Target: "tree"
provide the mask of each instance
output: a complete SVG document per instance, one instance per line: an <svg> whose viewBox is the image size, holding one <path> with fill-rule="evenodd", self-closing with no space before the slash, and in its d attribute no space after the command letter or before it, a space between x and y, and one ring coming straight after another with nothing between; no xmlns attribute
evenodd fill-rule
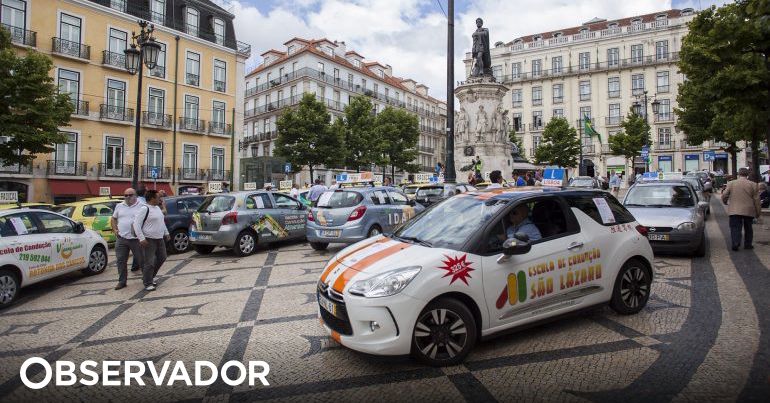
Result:
<svg viewBox="0 0 770 403"><path fill-rule="evenodd" d="M622 131L610 137L608 141L613 155L620 155L633 162L634 158L640 155L643 146L650 145L650 126L646 119L641 115L636 114L632 107L630 112L621 123Z"/></svg>
<svg viewBox="0 0 770 403"><path fill-rule="evenodd" d="M398 169L408 172L414 172L419 168L414 162L418 156L417 147L419 140L419 122L416 115L409 113L402 109L398 109L388 106L376 116L375 125L376 136L382 141L382 148L385 159L384 163L391 165L391 175L395 178L395 170Z"/></svg>
<svg viewBox="0 0 770 403"><path fill-rule="evenodd" d="M340 131L340 122L330 125L330 116L324 103L317 100L313 94L305 93L296 109L287 109L278 119L276 123L278 134L275 151L276 155L281 156L297 167L308 166L312 180L314 176L314 167L321 165L338 165L343 159L343 141Z"/></svg>
<svg viewBox="0 0 770 403"><path fill-rule="evenodd" d="M535 152L535 158L536 164L541 164L556 165L562 167L576 167L578 164L578 159L581 145L575 128L571 127L566 119L561 117L557 117L550 120L544 130L542 142Z"/></svg>
<svg viewBox="0 0 770 403"><path fill-rule="evenodd" d="M6 143L0 145L0 165L26 164L32 161L37 154L54 152L53 145L67 142L67 137L59 131L59 127L68 126L70 116L74 109L68 94L58 94L58 89L49 73L53 66L51 59L44 55L31 50L24 56L18 56L12 48L9 31L0 28L0 95L0 126L4 135L10 138Z"/></svg>
<svg viewBox="0 0 770 403"><path fill-rule="evenodd" d="M361 166L367 166L373 163L381 162L381 144L377 137L375 130L375 118L373 112L373 105L369 97L363 96L356 96L350 100L350 102L344 109L345 120L344 141L346 146L345 165L349 168L355 168L358 172Z"/></svg>
<svg viewBox="0 0 770 403"><path fill-rule="evenodd" d="M515 145L518 151L519 158L528 162L528 158L525 156L525 152L523 142L523 138L516 135L515 129L511 129L509 133L509 141ZM512 157L514 155L512 152Z"/></svg>

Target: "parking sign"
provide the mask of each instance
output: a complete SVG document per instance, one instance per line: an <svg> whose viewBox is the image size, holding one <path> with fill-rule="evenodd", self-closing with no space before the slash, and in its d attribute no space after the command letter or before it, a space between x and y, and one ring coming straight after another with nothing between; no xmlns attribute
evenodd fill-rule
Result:
<svg viewBox="0 0 770 403"><path fill-rule="evenodd" d="M159 177L159 167L151 167L150 170L150 177L153 179L158 179Z"/></svg>

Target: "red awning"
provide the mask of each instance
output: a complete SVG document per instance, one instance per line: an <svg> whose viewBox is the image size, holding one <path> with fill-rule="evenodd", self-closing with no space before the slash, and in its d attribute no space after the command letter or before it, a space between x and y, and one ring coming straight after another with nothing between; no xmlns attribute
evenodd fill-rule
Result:
<svg viewBox="0 0 770 403"><path fill-rule="evenodd" d="M49 179L48 183L52 194L58 196L70 195L71 196L90 195L91 193L86 181L68 180L59 180ZM98 187L97 190L97 194L98 194Z"/></svg>
<svg viewBox="0 0 770 403"><path fill-rule="evenodd" d="M169 183L165 182L156 183L152 182L145 182L141 183L143 184L146 190L156 190L160 191L161 190L165 191L166 195L169 196L173 196L174 194L171 187Z"/></svg>
<svg viewBox="0 0 770 403"><path fill-rule="evenodd" d="M123 194L124 190L131 186L131 182L105 181L87 181L88 186L91 195L98 196L100 193L100 187L110 187L110 195L115 196L119 196Z"/></svg>

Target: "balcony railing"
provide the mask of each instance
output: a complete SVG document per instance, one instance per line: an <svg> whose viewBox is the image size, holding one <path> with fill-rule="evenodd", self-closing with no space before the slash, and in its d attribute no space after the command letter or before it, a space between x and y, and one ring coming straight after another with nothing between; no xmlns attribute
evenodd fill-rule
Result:
<svg viewBox="0 0 770 403"><path fill-rule="evenodd" d="M552 102L554 104L558 104L563 103L563 96L554 96Z"/></svg>
<svg viewBox="0 0 770 403"><path fill-rule="evenodd" d="M179 117L179 129L182 130L194 132L203 134L206 130L206 125L204 120L201 120L194 118Z"/></svg>
<svg viewBox="0 0 770 403"><path fill-rule="evenodd" d="M224 81L214 80L214 91L221 92L225 92L226 90L226 82Z"/></svg>
<svg viewBox="0 0 770 403"><path fill-rule="evenodd" d="M585 94L584 92L583 94L579 94L579 100L582 101L587 101L591 99L591 94L589 93Z"/></svg>
<svg viewBox="0 0 770 403"><path fill-rule="evenodd" d="M128 108L112 105L100 104L100 119L104 119L116 121L127 122L134 122L134 109Z"/></svg>
<svg viewBox="0 0 770 403"><path fill-rule="evenodd" d="M617 126L621 124L623 118L620 116L610 116L605 118L605 125L608 126Z"/></svg>
<svg viewBox="0 0 770 403"><path fill-rule="evenodd" d="M227 124L223 122L209 122L209 133L213 134L226 135L231 135L232 126L231 124Z"/></svg>
<svg viewBox="0 0 770 403"><path fill-rule="evenodd" d="M99 177L124 178L133 178L133 165L120 165L104 163L99 163L98 165Z"/></svg>
<svg viewBox="0 0 770 403"><path fill-rule="evenodd" d="M142 113L142 124L144 125L161 128L170 129L172 126L173 117L169 114L166 114L144 111Z"/></svg>
<svg viewBox="0 0 770 403"><path fill-rule="evenodd" d="M31 175L33 172L33 166L32 162L25 164L0 165L0 174L12 174Z"/></svg>
<svg viewBox="0 0 770 403"><path fill-rule="evenodd" d="M529 151L529 155L530 157L534 157L536 153L537 147L531 147Z"/></svg>
<svg viewBox="0 0 770 403"><path fill-rule="evenodd" d="M86 176L87 166L87 162L85 162L54 160L47 160L47 174L50 175L81 176Z"/></svg>
<svg viewBox="0 0 770 403"><path fill-rule="evenodd" d="M681 140L680 143L680 148L684 150L696 150L704 148L702 144L690 144L685 140Z"/></svg>
<svg viewBox="0 0 770 403"><path fill-rule="evenodd" d="M419 146L419 152L427 153L429 154L433 154L435 150L433 147L423 146Z"/></svg>
<svg viewBox="0 0 770 403"><path fill-rule="evenodd" d="M10 35L11 42L16 44L33 47L36 47L36 32L32 31L6 24L2 24L2 28L4 28L9 31Z"/></svg>
<svg viewBox="0 0 770 403"><path fill-rule="evenodd" d="M534 123L531 123L527 126L529 127L529 131L542 131L544 127L542 123L538 124Z"/></svg>
<svg viewBox="0 0 770 403"><path fill-rule="evenodd" d="M52 52L82 59L90 60L90 46L76 42L69 41L61 38L53 37L52 40Z"/></svg>
<svg viewBox="0 0 770 403"><path fill-rule="evenodd" d="M150 70L149 74L153 77L160 78L165 78L165 66L160 65L156 65L156 67Z"/></svg>
<svg viewBox="0 0 770 403"><path fill-rule="evenodd" d="M540 98L534 99L533 97L532 101L532 105L535 106L541 106L542 104L542 98Z"/></svg>
<svg viewBox="0 0 770 403"><path fill-rule="evenodd" d="M90 106L89 101L78 100L74 100L70 102L72 102L74 109L72 114L78 116L89 116L90 110Z"/></svg>
<svg viewBox="0 0 770 403"><path fill-rule="evenodd" d="M149 179L166 180L171 179L171 167L151 166L142 166L140 172L141 177L144 179ZM154 171L157 175L152 175Z"/></svg>
<svg viewBox="0 0 770 403"><path fill-rule="evenodd" d="M612 154L612 152L611 148L609 144L602 144L601 146L602 154Z"/></svg>
<svg viewBox="0 0 770 403"><path fill-rule="evenodd" d="M199 80L200 76L190 73L186 73L186 84L195 86L199 86Z"/></svg>
<svg viewBox="0 0 770 403"><path fill-rule="evenodd" d="M675 145L675 143L668 141L670 142L659 142L654 145L654 149L657 150L673 150Z"/></svg>
<svg viewBox="0 0 770 403"><path fill-rule="evenodd" d="M666 93L670 91L670 86L668 85L660 85L658 86L657 87L657 93Z"/></svg>
<svg viewBox="0 0 770 403"><path fill-rule="evenodd" d="M512 103L512 107L515 108L521 108L522 106L522 101L513 101Z"/></svg>
<svg viewBox="0 0 770 403"><path fill-rule="evenodd" d="M122 69L126 69L125 68L126 57L124 53L120 53L108 51L109 50L103 50L103 57L102 64Z"/></svg>
<svg viewBox="0 0 770 403"><path fill-rule="evenodd" d="M205 180L206 176L205 171L200 169L194 168L178 168L178 180L194 180L198 181Z"/></svg>
<svg viewBox="0 0 770 403"><path fill-rule="evenodd" d="M594 155L595 153L595 145L593 144L586 144L582 145L582 153L585 155Z"/></svg>
<svg viewBox="0 0 770 403"><path fill-rule="evenodd" d="M231 172L228 170L222 170L212 169L210 170L209 171L209 180L218 181L225 181L230 180Z"/></svg>
<svg viewBox="0 0 770 403"><path fill-rule="evenodd" d="M619 98L620 96L620 91L618 90L611 90L613 91L608 91L608 98Z"/></svg>
<svg viewBox="0 0 770 403"><path fill-rule="evenodd" d="M127 3L126 0L108 0L110 8L123 12L126 12Z"/></svg>
<svg viewBox="0 0 770 403"><path fill-rule="evenodd" d="M654 121L657 122L673 122L674 120L674 114L670 112L666 112L664 113L659 113L655 115Z"/></svg>

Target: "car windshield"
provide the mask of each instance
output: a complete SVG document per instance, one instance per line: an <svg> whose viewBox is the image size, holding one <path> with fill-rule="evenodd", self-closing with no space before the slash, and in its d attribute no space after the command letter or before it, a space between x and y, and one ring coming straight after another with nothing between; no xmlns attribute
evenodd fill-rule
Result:
<svg viewBox="0 0 770 403"><path fill-rule="evenodd" d="M320 196L318 200L317 207L324 208L344 208L356 206L363 200L363 196L359 193L354 191L327 191Z"/></svg>
<svg viewBox="0 0 770 403"><path fill-rule="evenodd" d="M218 195L216 196L210 196L205 199L198 209L198 212L218 213L231 210L233 206L235 201L235 197L222 195Z"/></svg>
<svg viewBox="0 0 770 403"><path fill-rule="evenodd" d="M626 207L693 207L695 204L695 198L689 187L683 184L659 184L657 185L632 187L629 191L624 203Z"/></svg>
<svg viewBox="0 0 770 403"><path fill-rule="evenodd" d="M404 193L410 195L414 194L417 192L418 188L416 187L405 187L404 189Z"/></svg>
<svg viewBox="0 0 770 403"><path fill-rule="evenodd" d="M590 179L574 179L570 186L577 187L589 187L593 186L593 181Z"/></svg>
<svg viewBox="0 0 770 403"><path fill-rule="evenodd" d="M443 187L424 187L419 189L416 193L416 198L441 196L443 193Z"/></svg>
<svg viewBox="0 0 770 403"><path fill-rule="evenodd" d="M51 209L51 210L67 217L70 218L72 217L75 207L73 206L56 206Z"/></svg>
<svg viewBox="0 0 770 403"><path fill-rule="evenodd" d="M423 214L409 221L394 234L398 238L414 241L428 246L454 249L459 249L472 235L486 224L508 201L497 199L484 199L472 196L463 195L450 198Z"/></svg>

